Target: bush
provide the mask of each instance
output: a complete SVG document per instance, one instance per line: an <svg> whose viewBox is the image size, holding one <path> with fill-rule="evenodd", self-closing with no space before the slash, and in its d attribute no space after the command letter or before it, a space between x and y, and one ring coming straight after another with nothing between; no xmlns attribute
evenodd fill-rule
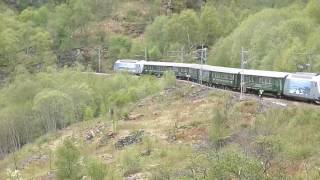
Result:
<svg viewBox="0 0 320 180"><path fill-rule="evenodd" d="M246 157L239 153L232 151L228 151L224 152L220 152L212 156L210 169L209 172L209 179L262 179L266 179L266 178L263 174L263 169L259 161L254 160Z"/></svg>
<svg viewBox="0 0 320 180"><path fill-rule="evenodd" d="M90 160L87 166L87 172L89 177L93 180L104 180L108 173L106 165L102 163L97 161L98 160Z"/></svg>
<svg viewBox="0 0 320 180"><path fill-rule="evenodd" d="M129 174L134 174L140 171L141 169L141 167L139 153L133 149L126 149L120 156L120 162L123 169L123 175L126 176L131 175Z"/></svg>
<svg viewBox="0 0 320 180"><path fill-rule="evenodd" d="M118 74L108 77L93 74L81 73L81 69L77 68L71 69L64 69L59 72L53 68L49 68L47 72L44 72L33 75L22 73L18 73L14 81L8 86L0 90L0 105L1 109L0 114L0 147L5 153L10 152L15 148L19 148L24 144L31 142L43 134L63 128L77 121L88 120L95 117L104 116L111 108L115 113L111 120L116 120L117 117L121 116L127 105L149 95L161 90L173 82L173 76L168 76L163 80L159 81L156 77L146 76L139 77L126 74ZM13 138L20 140L14 146L8 141ZM10 131L11 127L15 131Z"/></svg>
<svg viewBox="0 0 320 180"><path fill-rule="evenodd" d="M77 179L81 179L82 168L79 161L80 161L80 155L81 157L80 151L74 144L71 139L68 139L64 141L63 145L58 148L56 157L57 157L55 164L57 168L57 178L62 180L67 179L71 179L75 180Z"/></svg>

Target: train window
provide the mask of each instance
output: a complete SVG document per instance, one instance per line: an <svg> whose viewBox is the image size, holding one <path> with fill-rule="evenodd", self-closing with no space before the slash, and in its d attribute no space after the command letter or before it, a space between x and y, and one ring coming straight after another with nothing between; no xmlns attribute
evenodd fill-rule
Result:
<svg viewBox="0 0 320 180"><path fill-rule="evenodd" d="M187 68L181 68L181 72L187 72Z"/></svg>
<svg viewBox="0 0 320 180"><path fill-rule="evenodd" d="M254 81L253 76L250 76L249 78L249 82L253 82Z"/></svg>
<svg viewBox="0 0 320 180"><path fill-rule="evenodd" d="M260 77L259 79L259 83L264 84L269 84L269 79L268 81L269 78L264 77Z"/></svg>
<svg viewBox="0 0 320 180"><path fill-rule="evenodd" d="M249 82L249 77L248 76L244 76L244 81Z"/></svg>

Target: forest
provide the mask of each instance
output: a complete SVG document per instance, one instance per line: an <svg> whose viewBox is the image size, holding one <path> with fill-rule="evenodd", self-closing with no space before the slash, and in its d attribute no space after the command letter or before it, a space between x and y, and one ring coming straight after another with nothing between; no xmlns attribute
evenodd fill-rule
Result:
<svg viewBox="0 0 320 180"><path fill-rule="evenodd" d="M202 128L208 148L201 152L179 142L181 115L179 106L169 106L175 103L184 98L199 98L193 97L194 89L179 87L172 73L168 73L161 79L149 76L134 76L127 74L112 74L113 63L118 59L145 59L149 60L199 63L196 52L199 47L204 46L208 48L207 64L228 67L240 67L241 49L245 48L247 64L245 68L289 72L320 72L320 0L129 0L0 0L0 161L0 178L20 179L19 159L30 144L37 143L56 133L80 124L93 123L102 118L115 134L121 131L125 126L121 120L129 118L137 103L142 104L151 97L160 97L155 104L153 98L150 107L158 103L159 109L174 114L163 118L171 119L170 125L162 127L168 137L174 136L174 143L163 143L149 137L142 140L142 144L120 151L113 150L109 141L104 150L113 152L114 158L112 164L104 163L90 153L91 147L96 154L102 153L97 147L89 146L72 138L63 142L54 153L53 164L47 172L54 172L56 179L80 179L85 176L94 179L120 179L136 173L147 172L149 179L316 179L320 177L318 152L319 146L318 139L319 109L306 105L301 108L295 107L261 110L258 102L237 102L233 105L227 104L234 99L226 94L208 94L208 101L214 101L204 113L189 117L191 127ZM201 99L200 105L191 108L200 108L206 105L206 100ZM164 95L169 89L174 89L172 97ZM113 75L95 75L94 72L105 72ZM65 167L70 163L75 165L65 172ZM83 164L77 163L85 156ZM40 168L36 169L29 178L33 176ZM187 106L194 104L186 101ZM144 107L141 111L150 109ZM151 112L155 117L157 112ZM149 164L158 164L153 167Z"/></svg>
<svg viewBox="0 0 320 180"><path fill-rule="evenodd" d="M194 52L198 46L205 45L210 49L208 64L223 66L239 67L240 62L239 52L243 46L248 52L248 68L283 71L319 71L319 21L319 1L315 0L308 1L304 0L269 1L251 0L240 1L234 0L223 1L215 0L208 1L194 0L178 0L168 3L162 0L136 1L128 1L99 0L95 1L79 0L57 1L53 0L41 1L17 0L5 1L1 2L0 50L0 67L1 77L9 77L19 64L24 66L31 72L39 72L50 66L72 66L75 62L79 62L88 68L97 71L98 49L102 50L103 58L103 71L108 71L115 60L120 58L143 59L147 50L147 58L152 60L173 61L179 61L183 58L185 62L197 62ZM310 67L306 68L307 63Z"/></svg>

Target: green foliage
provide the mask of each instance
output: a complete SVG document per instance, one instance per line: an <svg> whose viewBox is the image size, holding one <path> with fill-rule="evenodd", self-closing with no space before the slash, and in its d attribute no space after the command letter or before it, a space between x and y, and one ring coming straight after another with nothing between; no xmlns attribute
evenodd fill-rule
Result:
<svg viewBox="0 0 320 180"><path fill-rule="evenodd" d="M84 120L89 120L93 119L94 115L94 112L90 106L89 106L85 108L84 116Z"/></svg>
<svg viewBox="0 0 320 180"><path fill-rule="evenodd" d="M168 23L168 31L170 35L170 38L169 38L171 42L176 42L186 47L186 49L190 48L198 43L199 35L199 21L197 16L195 12L191 10L186 10L181 12L181 14L172 16L172 17Z"/></svg>
<svg viewBox="0 0 320 180"><path fill-rule="evenodd" d="M316 0L311 0L308 4L306 8L306 10L309 16L313 18L318 22L316 23L320 23L320 2Z"/></svg>
<svg viewBox="0 0 320 180"><path fill-rule="evenodd" d="M141 161L139 156L140 156L138 152L134 149L128 149L121 153L121 154L119 158L119 162L121 162L121 164L123 171L123 175L126 176L131 175L129 174L134 174L140 171L141 169Z"/></svg>
<svg viewBox="0 0 320 180"><path fill-rule="evenodd" d="M296 52L306 51L317 54L319 41L315 41L313 37L317 35L319 23L319 2L315 0L307 2L303 0L266 1L256 0L246 0L242 1L230 0L225 1L217 0L204 1L194 0L176 0L167 5L160 0L144 1L122 1L104 0L88 1L77 0L21 1L11 1L21 11L15 12L5 8L0 14L1 23L0 28L0 66L8 73L12 72L16 65L23 64L30 72L40 72L47 66L57 63L57 56L60 60L64 57L62 52L69 52L72 48L87 47L94 47L104 45L109 49L105 63L109 70L113 62L118 58L134 58L144 54L144 47L148 48L148 58L158 60L169 59L168 52L184 50L184 59L188 62L194 61L192 53L196 47L202 44L209 45L211 50L210 64L228 66L239 66L239 47L244 46L252 52L250 66L254 68L271 69L286 71L295 71L298 64L306 64L309 58L297 55ZM106 31L104 26L110 21L111 25L114 19L120 26L115 35ZM131 37L124 37L132 32L138 35L145 33L145 42L132 43ZM312 55L314 70L318 70L320 66L319 55ZM95 67L93 54L85 54L86 64L90 64ZM172 15L166 17L162 14Z"/></svg>
<svg viewBox="0 0 320 180"><path fill-rule="evenodd" d="M88 176L92 179L90 180L104 180L108 174L107 167L106 165L102 163L97 161L98 160L92 160L88 162L87 169Z"/></svg>
<svg viewBox="0 0 320 180"><path fill-rule="evenodd" d="M228 133L228 122L229 118L227 113L227 109L223 107L220 107L218 111L217 109L213 114L214 114L211 122L212 123L212 127L210 129L209 133L210 139L215 147L218 149L224 146L224 141L226 137L227 139Z"/></svg>
<svg viewBox="0 0 320 180"><path fill-rule="evenodd" d="M239 58L240 58L239 53L242 47L244 47L250 51L249 58L249 68L264 69L283 71L297 71L298 65L310 63L316 68L312 70L318 70L317 62L318 60L314 56L311 63L307 57L299 55L299 53L311 52L318 45L308 46L310 39L318 29L319 26L304 12L304 6L298 5L292 5L292 6L280 9L267 9L257 13L247 18L232 34L225 38L220 40L215 46L214 51L209 61L211 64L225 66L239 67L240 63ZM307 8L307 12L310 12L310 6L314 6L310 2Z"/></svg>
<svg viewBox="0 0 320 180"><path fill-rule="evenodd" d="M113 36L109 39L108 46L110 55L109 53L110 60L111 58L112 60L112 66L114 61L115 62L118 59L124 58L128 58L130 50L131 50L132 43L130 39L128 37L120 35L115 35L117 36Z"/></svg>
<svg viewBox="0 0 320 180"><path fill-rule="evenodd" d="M23 145L48 132L63 128L75 122L86 120L90 120L95 117L105 116L112 108L114 112L111 122L117 120L124 112L127 105L173 84L174 82L173 76L167 76L162 80L158 81L155 77L149 76L138 77L125 74L118 74L111 77L100 76L94 74L82 73L78 71L65 69L58 72L50 68L45 72L35 74L30 74L23 68L17 67L15 80L7 87L0 90L0 105L1 109L0 114L0 128L1 132L0 141L0 152L5 154L20 148Z"/></svg>
<svg viewBox="0 0 320 180"><path fill-rule="evenodd" d="M73 179L71 180L81 179L81 174L82 168L79 161L80 161L81 154L79 150L75 145L70 139L66 139L68 140L65 140L62 146L57 149L56 162L55 162L57 169L57 178L60 179Z"/></svg>
<svg viewBox="0 0 320 180"><path fill-rule="evenodd" d="M259 161L257 161L244 156L243 155L236 152L230 151L226 151L212 156L209 174L209 179L265 179L267 178L263 175L263 171Z"/></svg>
<svg viewBox="0 0 320 180"><path fill-rule="evenodd" d="M38 117L40 122L44 123L45 131L46 132L54 131L61 128L65 127L70 124L73 120L73 116L72 101L67 95L59 91L55 90L43 90L35 96L34 101L33 111L36 113L36 117Z"/></svg>
<svg viewBox="0 0 320 180"><path fill-rule="evenodd" d="M158 55L150 56L153 58L160 59L165 57L168 51L175 51L183 49L185 54L191 54L194 49L198 46L202 44L208 45L210 46L215 44L218 39L225 35L228 35L236 25L236 19L231 10L225 7L220 7L224 10L217 9L213 4L207 3L199 14L193 10L184 10L179 14L175 14L168 18L167 16L160 16L156 18L152 24L147 27L146 32L146 41L149 49L154 52L158 51L161 53L154 53ZM191 60L193 59L187 56L187 59Z"/></svg>
<svg viewBox="0 0 320 180"><path fill-rule="evenodd" d="M200 18L200 26L201 38L201 42L202 42L207 45L211 45L215 44L215 41L219 39L221 37L222 31L221 23L219 18L218 13L214 6L205 6L201 13Z"/></svg>
<svg viewBox="0 0 320 180"><path fill-rule="evenodd" d="M279 153L286 158L294 160L305 160L311 157L315 152L315 150L319 148L317 144L315 143L318 135L319 134L316 129L319 123L318 119L319 115L318 111L312 108L302 107L297 108L291 108L287 110L275 110L271 111L264 116L259 118L256 124L256 131L263 132L270 134L277 134L278 139L273 137L275 136L266 137L264 144L270 146L268 151L271 150ZM268 155L271 152L267 152Z"/></svg>
<svg viewBox="0 0 320 180"><path fill-rule="evenodd" d="M175 72L168 71L164 73L163 78L162 80L165 87L169 87L175 85L176 81L176 77L174 73Z"/></svg>
<svg viewBox="0 0 320 180"><path fill-rule="evenodd" d="M277 137L271 136L259 136L255 139L257 140L254 142L256 147L256 151L258 158L262 160L264 169L264 173L265 172L271 167L271 163L274 158L278 155L281 150L281 146L280 142Z"/></svg>
<svg viewBox="0 0 320 180"><path fill-rule="evenodd" d="M150 44L154 44L162 51L160 52L164 52L168 45L167 40L168 42L168 36L167 27L168 17L166 16L158 16L154 21L152 25L147 27L146 32L146 36L148 37L147 42Z"/></svg>

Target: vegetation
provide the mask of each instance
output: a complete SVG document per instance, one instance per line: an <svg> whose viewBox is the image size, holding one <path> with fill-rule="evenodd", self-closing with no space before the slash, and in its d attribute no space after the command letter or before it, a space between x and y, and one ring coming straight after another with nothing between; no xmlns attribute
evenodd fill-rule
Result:
<svg viewBox="0 0 320 180"><path fill-rule="evenodd" d="M195 51L201 46L209 47L208 64L223 66L239 67L241 47L248 51L246 67L267 70L320 72L320 2L316 0L182 0L130 0L2 0L0 6L0 179L121 179L128 177L144 179L320 179L319 162L319 109L310 105L290 103L285 107L267 101L251 99L239 102L233 93L213 92L204 88L185 85L176 82L173 73L167 72L161 80L148 76L132 76L128 74L94 75L92 71L110 72L115 59L126 58L197 63ZM144 132L141 141L133 141L119 149L115 146L119 139L133 132Z"/></svg>
<svg viewBox="0 0 320 180"><path fill-rule="evenodd" d="M168 75L163 81L156 81L155 77L135 77L124 74L120 74L113 77L96 77L96 75L75 70L70 70L66 69L59 72L49 68L47 71L33 75L26 72L17 75L14 81L1 90L0 100L1 98L0 125L1 132L0 139L0 153L2 157L8 153L21 148L21 146L32 141L36 138L47 133L61 129L75 122L89 120L94 117L109 116L109 110L115 111L114 118L117 118L122 115L124 107L129 103L134 102L141 98L160 90L172 83L172 76Z"/></svg>
<svg viewBox="0 0 320 180"><path fill-rule="evenodd" d="M285 107L273 104L266 99L258 108L259 99L251 99L239 102L233 95L225 92L218 92L176 83L175 88L171 88L144 99L129 108L128 105L123 106L124 117L114 117L117 121L117 132L113 131L113 124L108 113L95 120L83 120L66 128L42 137L29 145L25 145L16 153L8 155L0 164L0 170L10 168L10 173L0 174L0 178L6 178L18 176L24 178L46 177L53 172L57 179L88 177L92 179L120 179L124 177L136 177L156 179L230 179L234 178L247 179L319 179L318 162L318 148L317 139L319 135L318 128L319 111L317 107L292 103ZM71 77L75 83L74 78L81 75L83 82L88 77L90 83L102 85L119 78L125 77L142 85L147 82L144 77L139 78L122 75L114 77L105 77L96 81L91 75L80 73ZM126 137L129 132L135 132L141 129L145 132L142 141L118 149L114 146L121 137ZM69 70L61 73L70 77ZM33 157L47 157L44 161ZM50 77L55 75L48 73L43 73ZM24 165L27 158L30 164ZM106 87L113 86L111 82ZM67 164L72 164L71 168Z"/></svg>
<svg viewBox="0 0 320 180"><path fill-rule="evenodd" d="M57 169L57 178L60 179L81 179L81 174L80 176L81 171L80 158L80 152L76 146L75 146L71 140L65 140L64 145L60 147L57 151L57 159L56 163Z"/></svg>
<svg viewBox="0 0 320 180"><path fill-rule="evenodd" d="M248 67L253 68L284 71L319 71L319 45L318 40L319 18L318 14L320 7L318 0L305 1L301 0L271 1L248 0L240 1L230 0L226 1L216 0L205 1L199 0L176 0L169 4L160 0L127 2L123 1L100 0L96 1L83 0L59 1L14 1L0 4L3 10L0 14L1 23L0 30L0 41L0 74L7 76L12 74L18 65L22 65L32 72L44 71L49 65L70 66L76 62L80 62L89 69L98 70L98 55L97 48L103 49L102 54L102 71L108 71L113 63L118 58L143 58L146 48L148 59L180 61L196 62L194 52L198 46L204 45L210 49L209 64L225 66L239 67L239 52L242 46L249 51L249 62Z"/></svg>

